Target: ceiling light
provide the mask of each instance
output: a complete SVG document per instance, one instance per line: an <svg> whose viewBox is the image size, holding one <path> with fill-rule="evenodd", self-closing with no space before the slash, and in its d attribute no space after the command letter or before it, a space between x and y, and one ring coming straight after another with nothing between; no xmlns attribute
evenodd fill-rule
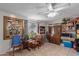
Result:
<svg viewBox="0 0 79 59"><path fill-rule="evenodd" d="M57 15L57 12L51 12L53 13L49 13L48 16L49 17L53 17Z"/></svg>

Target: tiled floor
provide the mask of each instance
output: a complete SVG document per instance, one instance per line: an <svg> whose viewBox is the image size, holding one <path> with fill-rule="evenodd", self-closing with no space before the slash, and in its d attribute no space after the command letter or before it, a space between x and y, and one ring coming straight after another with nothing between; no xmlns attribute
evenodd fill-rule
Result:
<svg viewBox="0 0 79 59"><path fill-rule="evenodd" d="M76 56L76 51L73 49L68 48L61 46L50 43L46 43L39 48L40 49L36 48L36 50L33 50L29 51L26 49L20 52L21 51L15 52L15 56ZM2 55L6 55L6 56L10 54L8 53Z"/></svg>

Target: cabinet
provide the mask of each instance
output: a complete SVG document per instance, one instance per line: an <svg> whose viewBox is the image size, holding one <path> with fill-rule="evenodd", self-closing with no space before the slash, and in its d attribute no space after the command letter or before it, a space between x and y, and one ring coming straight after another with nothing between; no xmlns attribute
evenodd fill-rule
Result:
<svg viewBox="0 0 79 59"><path fill-rule="evenodd" d="M56 25L58 26L54 26L54 34L52 38L53 39L53 43L58 44L59 45L61 41L61 25Z"/></svg>
<svg viewBox="0 0 79 59"><path fill-rule="evenodd" d="M49 27L49 32L48 37L48 41L52 43L57 44L59 45L61 41L61 25L54 25L56 26ZM53 32L55 33L52 33ZM52 34L53 34L53 35L52 36Z"/></svg>

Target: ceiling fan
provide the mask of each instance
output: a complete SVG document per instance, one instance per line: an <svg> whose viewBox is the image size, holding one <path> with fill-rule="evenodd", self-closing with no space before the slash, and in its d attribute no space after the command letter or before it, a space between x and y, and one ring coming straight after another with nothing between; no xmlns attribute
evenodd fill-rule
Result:
<svg viewBox="0 0 79 59"><path fill-rule="evenodd" d="M69 3L51 3L47 4L47 11L41 13L48 14L48 17L54 17L57 13L58 15L58 11L60 11L64 9L69 7L71 4Z"/></svg>

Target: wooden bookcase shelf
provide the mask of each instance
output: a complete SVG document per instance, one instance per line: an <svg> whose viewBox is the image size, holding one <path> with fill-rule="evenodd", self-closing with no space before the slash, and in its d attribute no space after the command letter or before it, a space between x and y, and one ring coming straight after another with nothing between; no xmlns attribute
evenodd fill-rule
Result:
<svg viewBox="0 0 79 59"><path fill-rule="evenodd" d="M19 34L23 35L24 31L24 24L23 19L14 18L12 17L4 16L3 19L3 36L4 40L11 39L13 35L17 33L18 34Z"/></svg>

